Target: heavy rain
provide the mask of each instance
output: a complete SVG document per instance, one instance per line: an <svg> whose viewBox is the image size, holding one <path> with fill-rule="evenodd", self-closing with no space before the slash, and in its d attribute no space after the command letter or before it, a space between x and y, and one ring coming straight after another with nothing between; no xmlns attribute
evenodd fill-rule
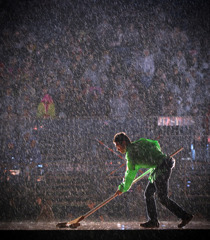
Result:
<svg viewBox="0 0 210 240"><path fill-rule="evenodd" d="M69 221L83 215L114 194L122 181L126 170L124 156L116 151L113 141L114 135L119 132L124 132L134 141L143 138L157 140L163 152L168 155L183 147L184 149L175 156L176 164L170 179L169 197L174 200L194 217L188 228L210 228L210 193L209 176L210 172L209 143L209 117L210 25L208 1L200 0L164 0L133 0L129 1L117 0L42 0L32 1L0 0L0 79L1 83L0 102L1 140L0 175L0 229L27 229L23 222L29 222L32 229L55 229L58 222ZM79 229L140 229L139 223L147 220L146 206L144 193L148 180L147 176L134 185L124 194L111 201L82 222ZM178 219L157 201L158 216L161 228L176 228Z"/></svg>

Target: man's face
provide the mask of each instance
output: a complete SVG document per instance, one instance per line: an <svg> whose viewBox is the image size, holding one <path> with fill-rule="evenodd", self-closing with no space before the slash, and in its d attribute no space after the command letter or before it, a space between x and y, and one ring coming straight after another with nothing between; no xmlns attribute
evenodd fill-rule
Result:
<svg viewBox="0 0 210 240"><path fill-rule="evenodd" d="M115 146L117 150L118 151L123 154L126 153L126 142L124 141L121 143L117 142L116 141Z"/></svg>

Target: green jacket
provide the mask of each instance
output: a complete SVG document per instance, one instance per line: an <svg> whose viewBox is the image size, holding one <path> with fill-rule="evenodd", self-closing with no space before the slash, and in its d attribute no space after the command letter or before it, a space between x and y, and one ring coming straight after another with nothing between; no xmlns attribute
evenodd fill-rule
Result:
<svg viewBox="0 0 210 240"><path fill-rule="evenodd" d="M151 168L155 170L155 168L161 164L166 157L166 155L161 152L161 149L159 144L158 141L142 138L140 138L140 139L128 145L126 149L126 160L127 160L125 176L123 182L119 185L118 189L122 192L126 192L130 188L133 181L136 175L140 168ZM154 182L156 175L159 173L153 174L153 170L149 177L150 182Z"/></svg>

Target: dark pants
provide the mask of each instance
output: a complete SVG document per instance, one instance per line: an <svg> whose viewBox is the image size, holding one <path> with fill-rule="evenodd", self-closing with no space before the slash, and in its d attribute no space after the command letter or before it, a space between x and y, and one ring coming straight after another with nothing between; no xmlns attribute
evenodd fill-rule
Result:
<svg viewBox="0 0 210 240"><path fill-rule="evenodd" d="M165 172L165 173L160 176L158 176L154 182L153 184L149 182L145 191L146 204L148 217L152 220L157 220L157 214L155 200L155 194L156 192L159 199L161 204L171 211L173 214L179 218L183 219L186 215L187 213L177 204L168 197L168 190L169 180L171 173L172 169L168 168Z"/></svg>

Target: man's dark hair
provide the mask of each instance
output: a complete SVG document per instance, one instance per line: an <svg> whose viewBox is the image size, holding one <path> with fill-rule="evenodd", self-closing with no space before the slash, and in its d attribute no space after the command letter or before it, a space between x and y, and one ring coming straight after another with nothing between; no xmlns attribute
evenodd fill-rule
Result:
<svg viewBox="0 0 210 240"><path fill-rule="evenodd" d="M123 141L124 141L127 143L125 144L130 144L131 142L129 138L124 132L119 132L121 133L117 133L114 137L113 141L114 143L119 142L121 145Z"/></svg>

